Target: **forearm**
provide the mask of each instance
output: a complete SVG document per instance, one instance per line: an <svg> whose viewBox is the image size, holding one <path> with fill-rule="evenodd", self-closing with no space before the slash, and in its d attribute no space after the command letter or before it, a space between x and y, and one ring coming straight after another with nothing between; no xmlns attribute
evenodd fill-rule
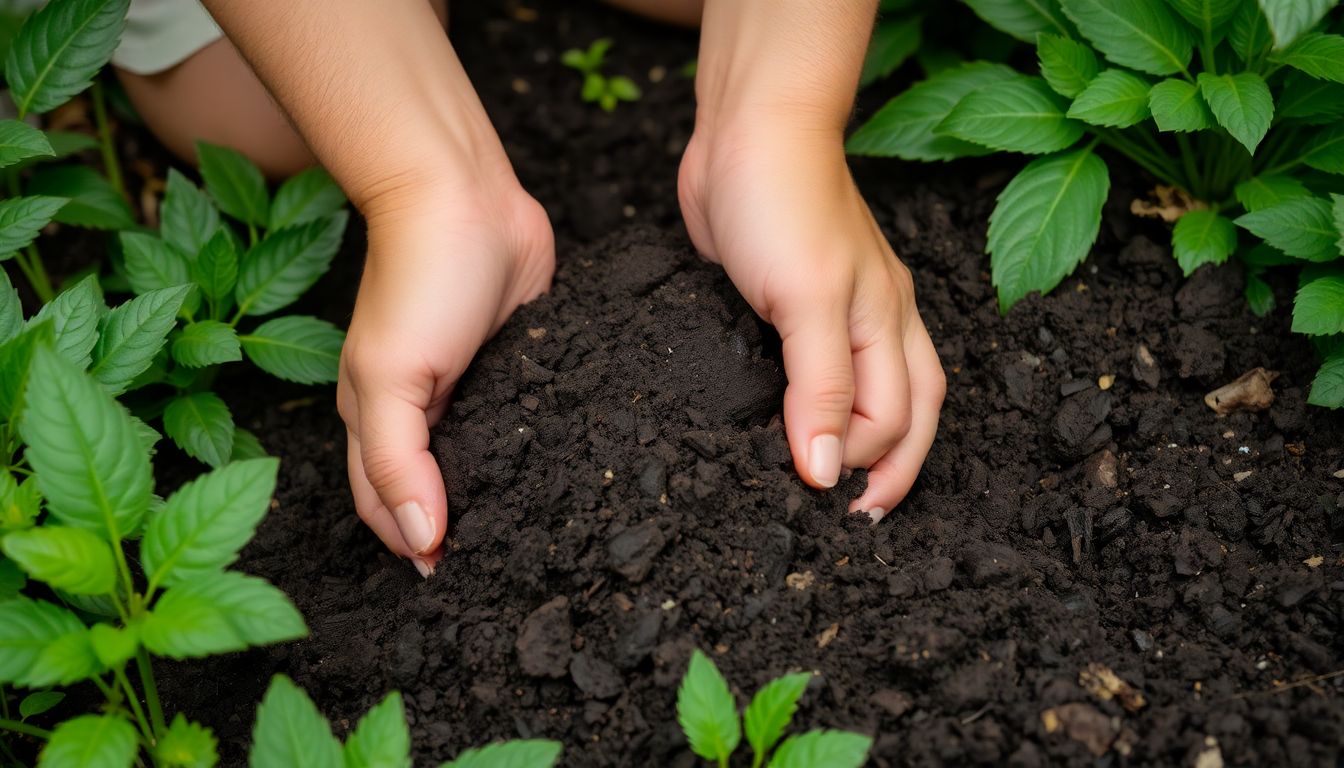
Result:
<svg viewBox="0 0 1344 768"><path fill-rule="evenodd" d="M207 7L279 102L316 155L361 210L425 185L509 183L514 179L504 151L436 15L425 0L285 0L204 0Z"/></svg>

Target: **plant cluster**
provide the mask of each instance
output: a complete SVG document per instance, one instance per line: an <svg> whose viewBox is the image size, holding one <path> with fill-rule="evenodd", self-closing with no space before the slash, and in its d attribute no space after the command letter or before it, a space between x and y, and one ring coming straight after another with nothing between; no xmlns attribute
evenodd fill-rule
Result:
<svg viewBox="0 0 1344 768"><path fill-rule="evenodd" d="M954 4L932 0L883 0L879 5L879 15L861 72L859 86L863 88L887 78L909 59L914 58L927 77L962 63L966 52L973 52L976 57L993 61L1007 60L1017 41L993 28L981 23L969 24Z"/></svg>
<svg viewBox="0 0 1344 768"><path fill-rule="evenodd" d="M788 737L775 749L797 709L797 704L813 675L804 673L786 675L769 682L756 693L740 720L735 700L725 680L713 662L697 649L692 656L678 692L677 717L694 754L726 768L744 733L752 751L752 768L820 768L857 768L866 762L872 739L862 734L835 730L816 730Z"/></svg>
<svg viewBox="0 0 1344 768"><path fill-rule="evenodd" d="M1275 296L1263 276L1271 268L1295 269L1300 280L1293 311L1293 330L1313 336L1325 360L1311 388L1310 403L1330 407L1344 406L1344 150L1344 42L1334 0L964 0L987 23L1036 47L1039 74L1024 74L1002 64L978 61L941 71L892 99L848 139L849 152L931 162L1010 151L1035 156L1002 191L990 220L987 242L993 280L1003 312L1032 291L1049 292L1078 266L1096 240L1110 173L1097 149L1113 151L1191 199L1172 228L1172 252L1185 273L1236 257L1245 271L1246 299L1258 315L1272 310Z"/></svg>
<svg viewBox="0 0 1344 768"><path fill-rule="evenodd" d="M579 72L584 78L580 97L584 102L597 103L605 112L612 112L621 101L638 101L642 96L642 90L628 77L618 75L609 76L602 73L606 55L612 44L609 38L601 38L594 41L587 50L569 49L562 54L561 63Z"/></svg>

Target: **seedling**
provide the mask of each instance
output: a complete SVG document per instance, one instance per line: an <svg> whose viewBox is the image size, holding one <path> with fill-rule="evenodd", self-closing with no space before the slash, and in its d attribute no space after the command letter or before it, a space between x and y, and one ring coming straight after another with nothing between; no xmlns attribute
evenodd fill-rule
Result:
<svg viewBox="0 0 1344 768"><path fill-rule="evenodd" d="M1331 13L1338 0L1053 0L1043 3L965 0L980 17L1002 31L1036 46L1040 76L1023 74L1003 65L980 61L939 72L890 101L848 140L849 152L930 162L1005 151L1037 156L1003 189L989 223L987 248L1003 312L1032 291L1048 292L1074 271L1095 242L1109 185L1108 166L1097 151L1103 148L1144 169L1160 183L1185 190L1195 202L1180 212L1171 236L1174 255L1185 274L1236 255L1245 272L1246 298L1257 315L1271 310L1275 299L1263 273L1277 267L1297 270L1299 278L1292 330L1313 336L1326 360L1313 382L1309 402L1326 407L1344 407L1344 135L1344 37Z"/></svg>
<svg viewBox="0 0 1344 768"><path fill-rule="evenodd" d="M635 101L640 99L642 95L641 89L629 78L622 76L607 76L601 73L606 54L612 43L611 39L601 38L592 43L586 51L571 49L564 52L561 58L563 64L578 71L584 77L581 95L583 101L597 104L605 111L610 112L614 110L620 101Z"/></svg>
<svg viewBox="0 0 1344 768"><path fill-rule="evenodd" d="M677 716L693 752L706 760L715 761L720 768L726 768L732 755L740 744L744 728L752 753L752 768L760 768L769 755L768 768L857 768L865 763L872 740L863 734L834 730L816 730L788 737L771 756L771 751L779 741L797 709L797 704L813 675L806 673L785 675L768 683L757 692L740 721L735 700L725 680L713 662L699 650L694 650L678 693Z"/></svg>

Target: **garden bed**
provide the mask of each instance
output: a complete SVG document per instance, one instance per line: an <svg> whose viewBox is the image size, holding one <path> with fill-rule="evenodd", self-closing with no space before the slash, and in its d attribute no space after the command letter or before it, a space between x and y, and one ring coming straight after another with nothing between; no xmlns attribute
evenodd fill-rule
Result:
<svg viewBox="0 0 1344 768"><path fill-rule="evenodd" d="M344 728L393 687L404 692L418 760L441 759L491 739L544 735L566 744L565 765L692 765L674 717L676 686L693 647L707 651L741 695L787 670L817 670L797 720L874 734L874 765L1057 764L1190 764L1204 752L1236 765L1336 765L1344 745L1344 677L1344 616L1344 480L1344 416L1304 405L1315 362L1308 342L1289 335L1286 311L1256 319L1244 306L1237 267L1205 268L1183 281L1155 225L1127 213L1144 181L1122 177L1112 191L1094 255L1048 298L1031 297L1000 317L983 254L986 219L1006 176L993 165L948 165L935 174L888 160L855 163L860 184L892 244L914 273L920 306L949 378L939 437L912 496L876 528L843 511L864 481L857 472L828 495L809 490L793 476L777 413L783 382L777 345L716 269L695 261L675 205L675 168L693 121L691 83L677 71L695 55L694 38L610 12L538 2L535 14L465 3L454 10L459 49L525 183L551 211L560 251L554 292L521 310L479 356L433 442L449 484L451 539L442 565L427 582L386 553L356 517L344 483L344 432L329 393L258 394L241 418L283 462L276 506L239 564L290 593L312 627L312 641L166 668L167 703L216 729L226 764L239 764L255 705L272 673L288 673ZM639 80L646 97L609 115L579 102L577 77L556 63L560 50L612 36L612 67ZM1270 410L1219 417L1203 403L1204 393L1259 365L1279 373ZM326 315L348 314L355 253L327 282ZM1107 698L1107 669L1138 691Z"/></svg>

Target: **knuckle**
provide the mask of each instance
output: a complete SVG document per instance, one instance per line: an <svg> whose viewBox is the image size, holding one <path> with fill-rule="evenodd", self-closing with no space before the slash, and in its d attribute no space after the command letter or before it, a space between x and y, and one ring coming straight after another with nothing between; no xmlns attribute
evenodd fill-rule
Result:
<svg viewBox="0 0 1344 768"><path fill-rule="evenodd" d="M894 406L887 427L888 437L893 446L909 434L913 420L913 414L911 405L907 403Z"/></svg>
<svg viewBox="0 0 1344 768"><path fill-rule="evenodd" d="M399 455L392 451L376 447L366 448L363 452L362 459L366 478L375 489L381 489L397 482L405 476L407 464Z"/></svg>
<svg viewBox="0 0 1344 768"><path fill-rule="evenodd" d="M807 391L813 407L823 412L833 414L848 414L853 406L854 386L852 371L838 366L831 369L820 371L812 375L807 386Z"/></svg>

